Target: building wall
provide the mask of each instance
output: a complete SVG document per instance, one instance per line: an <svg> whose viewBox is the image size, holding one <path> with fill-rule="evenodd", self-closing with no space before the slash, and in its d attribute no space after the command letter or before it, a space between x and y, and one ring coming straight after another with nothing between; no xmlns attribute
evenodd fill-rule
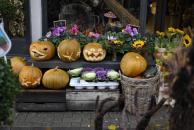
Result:
<svg viewBox="0 0 194 130"><path fill-rule="evenodd" d="M41 37L42 37L42 11L41 0L30 0L30 5L31 9L30 7L31 22L31 35L32 41L36 41L37 40Z"/></svg>

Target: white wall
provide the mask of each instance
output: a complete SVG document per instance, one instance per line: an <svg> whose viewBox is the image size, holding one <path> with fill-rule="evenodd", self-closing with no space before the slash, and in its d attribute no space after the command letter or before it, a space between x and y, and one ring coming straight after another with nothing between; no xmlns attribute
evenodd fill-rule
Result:
<svg viewBox="0 0 194 130"><path fill-rule="evenodd" d="M32 41L36 41L37 40L41 37L42 37L42 13L41 0L30 0L30 5L31 9L30 11L31 15L30 13L31 19L31 35Z"/></svg>

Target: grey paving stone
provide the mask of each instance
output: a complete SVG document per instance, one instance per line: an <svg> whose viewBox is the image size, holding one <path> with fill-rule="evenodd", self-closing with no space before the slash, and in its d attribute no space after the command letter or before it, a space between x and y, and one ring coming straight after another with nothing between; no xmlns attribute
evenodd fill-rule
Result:
<svg viewBox="0 0 194 130"><path fill-rule="evenodd" d="M64 118L72 118L73 114L73 112L68 112L64 113Z"/></svg>
<svg viewBox="0 0 194 130"><path fill-rule="evenodd" d="M69 117L64 117L63 120L63 122L72 122L73 119Z"/></svg>
<svg viewBox="0 0 194 130"><path fill-rule="evenodd" d="M71 125L71 127L81 127L81 123L77 122L72 122Z"/></svg>
<svg viewBox="0 0 194 130"><path fill-rule="evenodd" d="M53 122L48 125L51 127L71 127L71 122Z"/></svg>
<svg viewBox="0 0 194 130"><path fill-rule="evenodd" d="M81 117L74 117L73 119L72 117L72 122L81 122L82 121Z"/></svg>
<svg viewBox="0 0 194 130"><path fill-rule="evenodd" d="M64 114L66 113L56 113L55 112L53 121L58 122L63 122Z"/></svg>

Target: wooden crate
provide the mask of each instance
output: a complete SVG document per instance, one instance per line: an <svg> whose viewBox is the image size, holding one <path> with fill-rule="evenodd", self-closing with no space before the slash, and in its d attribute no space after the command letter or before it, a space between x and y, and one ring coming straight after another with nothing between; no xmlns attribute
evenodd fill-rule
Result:
<svg viewBox="0 0 194 130"><path fill-rule="evenodd" d="M16 96L16 103L15 107L16 111L55 111L73 111L77 110L82 111L86 110L88 111L92 111L96 109L96 100L97 96L99 96L101 101L106 98L110 97L114 97L118 99L120 94L119 89L115 90L84 90L86 89L80 90L71 89L61 90L51 90L37 89L35 90L24 90ZM114 102L110 102L108 105L112 104ZM119 107L116 109L114 110L119 110Z"/></svg>
<svg viewBox="0 0 194 130"><path fill-rule="evenodd" d="M36 89L32 90L24 90L16 96L16 102L15 107L16 111L66 111L66 91L64 90L53 90Z"/></svg>
<svg viewBox="0 0 194 130"><path fill-rule="evenodd" d="M120 95L119 89L113 90L106 89L104 90L97 90L99 89L94 90L90 90L82 89L84 90L67 89L66 91L67 109L68 110L88 110L86 111L90 110L92 111L96 109L96 99L98 95L99 97L99 101L103 101L102 100L110 97L114 97L114 98L118 99ZM106 105L110 105L114 103L115 102L110 102ZM119 110L119 106L118 108L114 109L115 110Z"/></svg>

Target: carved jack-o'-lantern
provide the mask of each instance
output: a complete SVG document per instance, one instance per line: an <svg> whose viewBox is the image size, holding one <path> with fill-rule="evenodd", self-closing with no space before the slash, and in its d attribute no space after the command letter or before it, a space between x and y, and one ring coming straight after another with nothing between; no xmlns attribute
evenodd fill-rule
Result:
<svg viewBox="0 0 194 130"><path fill-rule="evenodd" d="M39 41L37 42L32 42L31 46L30 44L30 48L29 52L30 50L30 55L32 59L39 61L43 61L51 59L54 55L55 53L55 47L51 42L47 41Z"/></svg>
<svg viewBox="0 0 194 130"><path fill-rule="evenodd" d="M19 80L21 84L24 88L35 88L39 85L40 85L41 80L42 76L42 73L40 69L36 67L32 66L24 66L19 74Z"/></svg>
<svg viewBox="0 0 194 130"><path fill-rule="evenodd" d="M78 60L80 58L81 50L80 44L77 40L73 39L74 40L67 39L69 40L63 40L59 45L57 49L58 55L61 60L68 62L70 62Z"/></svg>
<svg viewBox="0 0 194 130"><path fill-rule="evenodd" d="M100 44L96 43L89 43L86 45L85 46L83 50L83 53L85 60L89 61L98 62L96 61L101 61L105 58L106 54L106 50L104 49L103 48Z"/></svg>

